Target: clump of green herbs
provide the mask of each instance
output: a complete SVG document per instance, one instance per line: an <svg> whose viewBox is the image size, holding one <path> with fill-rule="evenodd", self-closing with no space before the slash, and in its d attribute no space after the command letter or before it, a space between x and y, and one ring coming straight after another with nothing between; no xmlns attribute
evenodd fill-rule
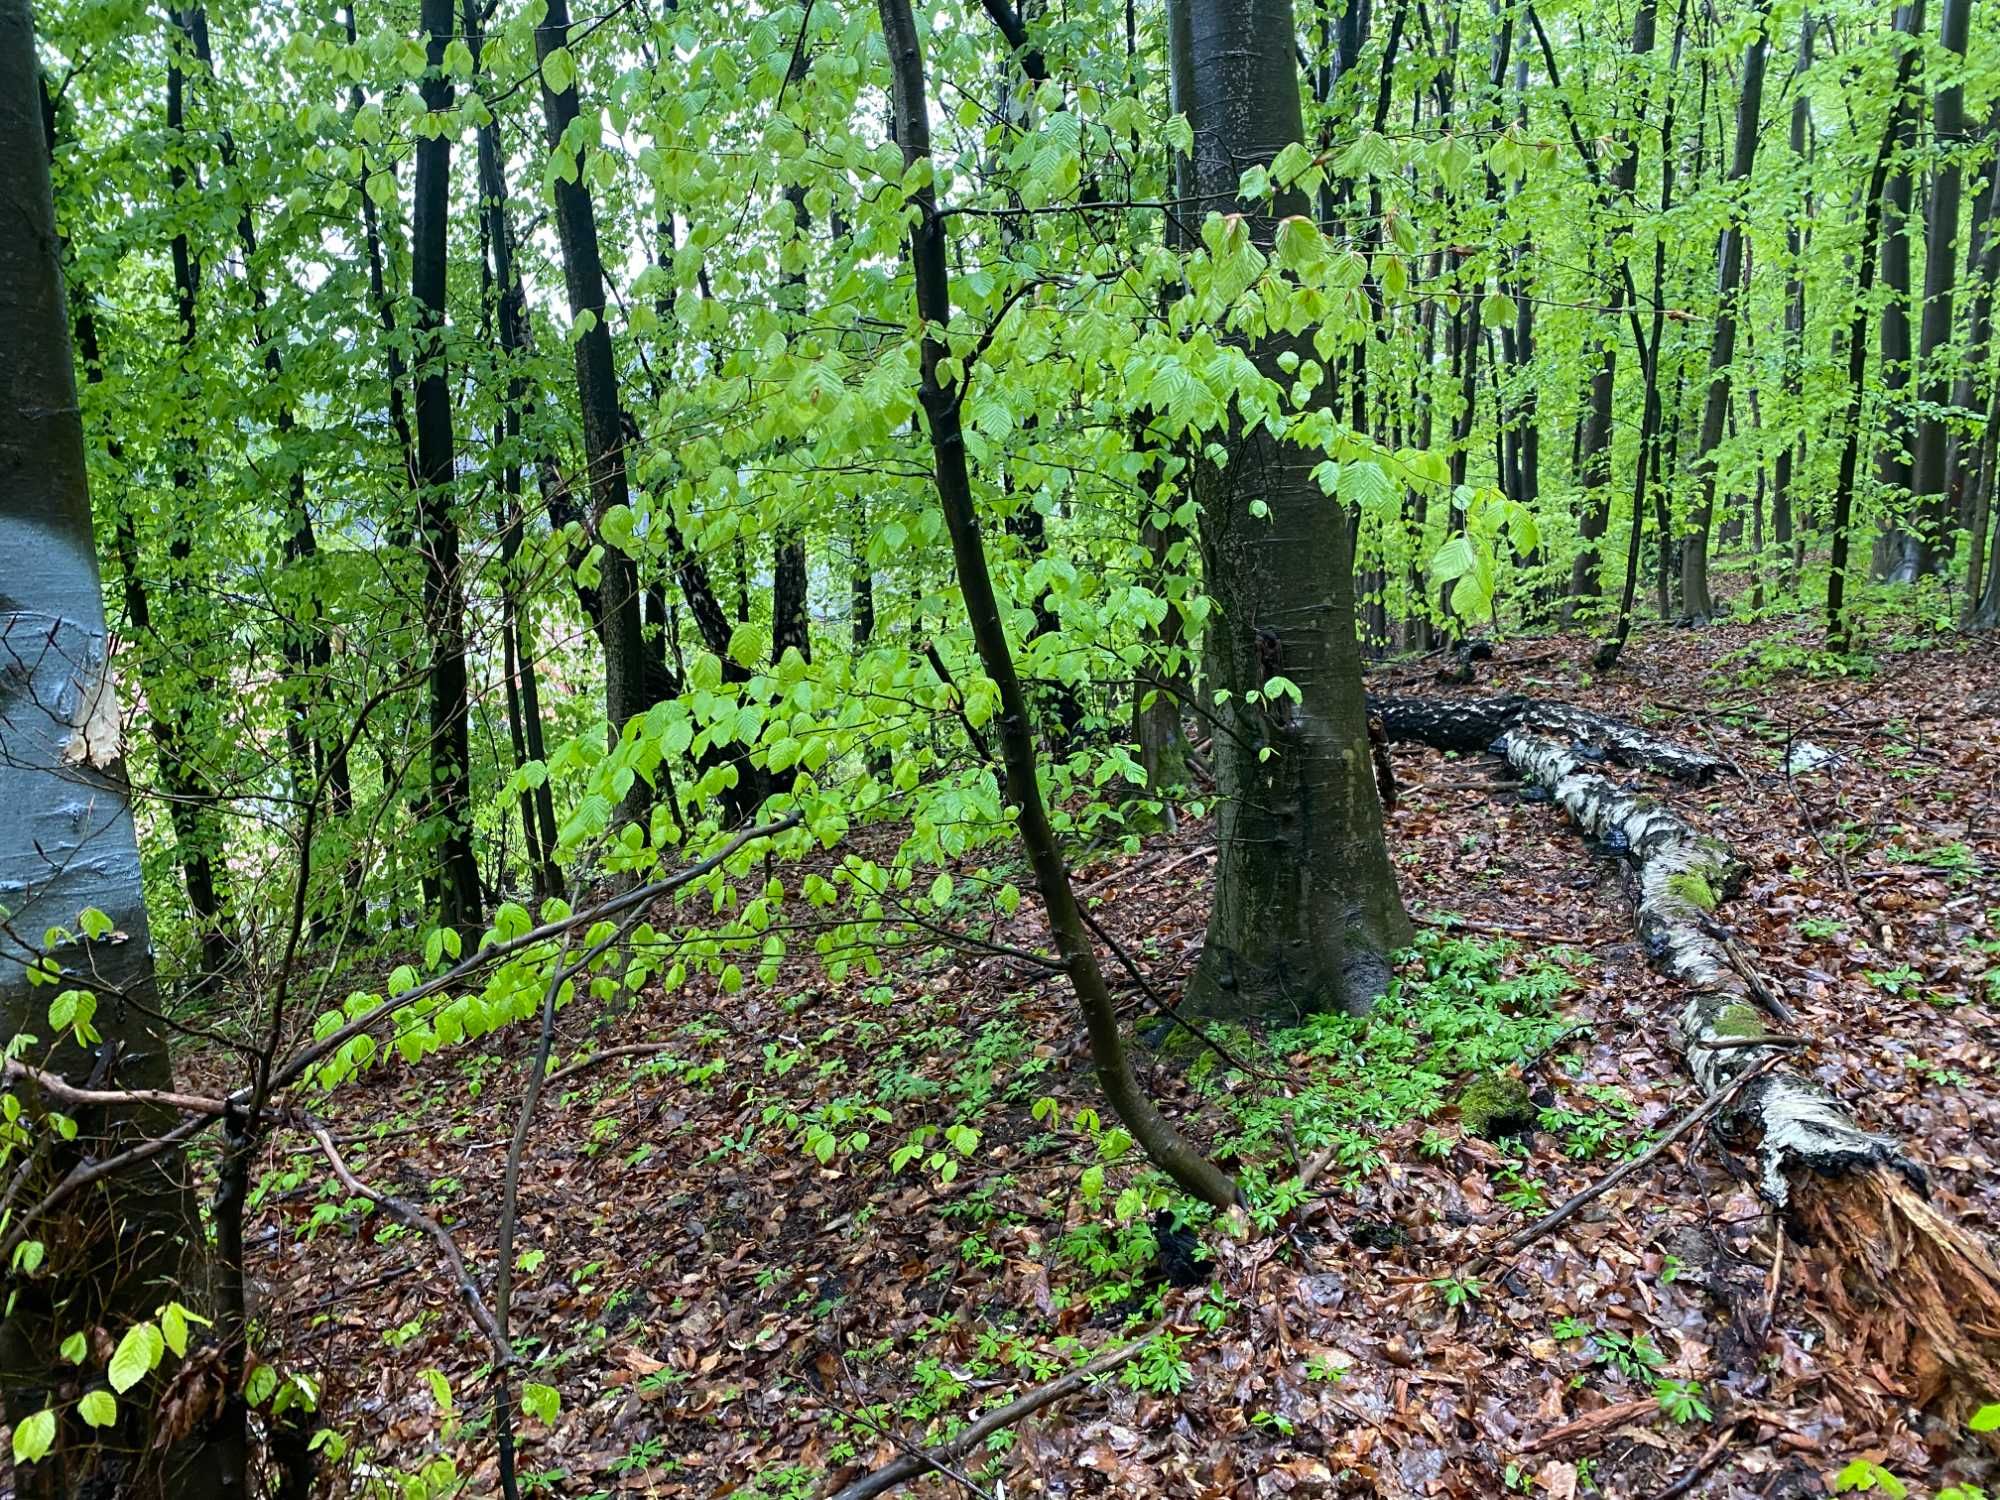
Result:
<svg viewBox="0 0 2000 1500"><path fill-rule="evenodd" d="M1278 1184L1291 1162L1287 1131L1303 1153L1334 1152L1324 1183L1352 1188L1382 1165L1381 1136L1410 1120L1430 1118L1448 1104L1467 1077L1518 1064L1548 1048L1563 1032L1556 1002L1576 984L1570 972L1540 957L1522 955L1511 942L1426 933L1399 960L1400 971L1368 1015L1321 1014L1271 1036L1261 1049L1248 1038L1238 1039L1250 1056L1301 1081L1292 1095L1227 1088L1230 1066L1208 1052L1190 1066L1193 1084L1225 1106L1235 1126L1217 1137L1216 1149L1268 1167L1245 1170L1253 1204L1275 1213L1287 1201Z"/></svg>

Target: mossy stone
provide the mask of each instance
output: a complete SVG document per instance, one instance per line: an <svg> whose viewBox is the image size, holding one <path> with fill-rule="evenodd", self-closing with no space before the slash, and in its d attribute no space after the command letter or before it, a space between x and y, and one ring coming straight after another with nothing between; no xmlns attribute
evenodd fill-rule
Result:
<svg viewBox="0 0 2000 1500"><path fill-rule="evenodd" d="M1525 1081L1509 1073L1493 1072L1478 1077L1465 1086L1457 1100L1461 1125L1470 1135L1493 1140L1520 1135L1533 1128L1538 1116Z"/></svg>

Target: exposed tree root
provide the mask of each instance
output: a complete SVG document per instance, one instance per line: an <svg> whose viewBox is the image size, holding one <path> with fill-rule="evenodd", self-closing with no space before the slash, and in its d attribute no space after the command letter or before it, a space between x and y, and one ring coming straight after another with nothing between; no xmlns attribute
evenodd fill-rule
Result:
<svg viewBox="0 0 2000 1500"><path fill-rule="evenodd" d="M1755 1144L1760 1192L1822 1266L1828 1297L1871 1354L1920 1406L1944 1398L1949 1409L1989 1400L2000 1391L2000 1265L1980 1238L1930 1204L1924 1172L1894 1139L1869 1131L1821 1084L1783 1065L1790 1039L1771 1034L1755 975L1711 915L1741 879L1743 865L1728 847L1652 799L1628 791L1586 765L1593 752L1649 763L1673 775L1671 749L1638 730L1639 741L1569 744L1617 723L1567 710L1545 731L1531 702L1490 746L1522 776L1546 789L1586 834L1633 861L1638 934L1653 964L1688 991L1676 1025L1690 1070L1709 1099L1732 1089L1755 1068L1721 1117L1732 1132ZM1464 706L1450 700L1394 700L1373 705L1393 735L1457 748L1507 710L1505 699Z"/></svg>

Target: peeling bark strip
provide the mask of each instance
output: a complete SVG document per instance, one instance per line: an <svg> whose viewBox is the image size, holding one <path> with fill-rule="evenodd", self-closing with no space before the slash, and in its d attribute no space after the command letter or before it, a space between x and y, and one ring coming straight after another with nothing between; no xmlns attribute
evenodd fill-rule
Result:
<svg viewBox="0 0 2000 1500"><path fill-rule="evenodd" d="M1441 749L1470 753L1493 749L1509 731L1532 730L1563 737L1621 765L1654 771L1691 784L1705 784L1727 764L1719 758L1680 747L1635 725L1568 705L1517 694L1482 698L1369 697L1369 713L1380 718L1390 740L1413 741Z"/></svg>
<svg viewBox="0 0 2000 1500"><path fill-rule="evenodd" d="M1734 1125L1759 1132L1760 1191L1826 1264L1829 1297L1885 1367L1900 1374L1918 1406L1946 1394L1956 1406L1981 1401L2000 1388L2000 1266L1981 1239L1929 1204L1924 1173L1895 1140L1864 1130L1820 1083L1782 1067L1779 1042L1756 1044L1769 1034L1748 979L1736 969L1708 912L1739 880L1743 865L1724 843L1696 830L1677 814L1586 769L1578 751L1547 735L1517 728L1495 748L1522 775L1545 787L1586 833L1630 856L1638 876L1637 920L1641 940L1656 967L1689 989L1677 1026L1689 1067L1708 1098L1728 1089L1750 1069L1764 1068L1724 1113Z"/></svg>

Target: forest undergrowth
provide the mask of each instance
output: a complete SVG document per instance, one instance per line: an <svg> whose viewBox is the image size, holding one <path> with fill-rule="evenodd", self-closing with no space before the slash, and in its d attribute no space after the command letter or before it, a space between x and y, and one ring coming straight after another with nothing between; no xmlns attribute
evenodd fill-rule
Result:
<svg viewBox="0 0 2000 1500"><path fill-rule="evenodd" d="M1180 993L1202 946L1214 830L1207 816L1079 862L1080 891L1136 972L1113 971L1126 1016L1150 1045L1141 1072L1165 1108L1252 1190L1244 1233L1176 1195L1102 1108L1062 978L975 943L1046 949L1037 910L832 982L813 955L794 951L777 983L724 996L702 981L562 1011L541 1128L523 1168L512 1315L527 1415L519 1440L524 1492L807 1500L1157 1324L1158 1332L1119 1372L1020 1425L915 1491L1126 1495L1785 1496L1994 1482L1992 1451L1957 1418L1914 1418L1911 1391L1866 1357L1867 1310L1834 1310L1812 1247L1781 1253L1742 1147L1703 1127L1511 1259L1470 1277L1466 1264L1657 1141L1702 1101L1673 1047L1676 994L1635 941L1624 866L1490 758L1397 747L1389 845L1422 935L1371 1017L1317 1017L1288 1030L1187 1032L1157 1005ZM1743 855L1751 874L1714 919L1759 960L1797 1016L1798 1066L1919 1157L1936 1201L1978 1232L1999 1228L2000 1046L1991 1008L2000 979L2000 654L1991 640L1943 637L1866 658L1824 656L1774 624L1642 632L1617 677L1592 681L1584 636L1510 642L1461 693L1526 692L1612 713L1726 758L1731 770L1708 787L1654 789ZM364 1473L401 1472L493 1492L488 1354L423 1235L390 1224L328 1180L309 1134L276 1133L258 1173L250 1253L268 1355L316 1385L322 1439ZM449 1225L477 1276L490 1282L501 1181L530 1033L490 1050L383 1066L343 1088L330 1123L354 1172ZM1370 688L1429 681L1433 661L1383 668ZM188 1051L180 1071L198 1084L213 1060Z"/></svg>

